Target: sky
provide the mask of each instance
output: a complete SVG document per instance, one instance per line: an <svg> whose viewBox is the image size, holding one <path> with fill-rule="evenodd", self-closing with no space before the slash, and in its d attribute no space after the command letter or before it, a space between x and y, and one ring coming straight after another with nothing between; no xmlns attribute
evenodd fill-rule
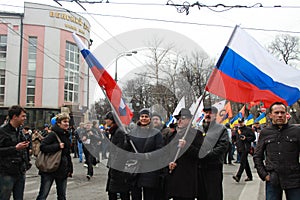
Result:
<svg viewBox="0 0 300 200"><path fill-rule="evenodd" d="M300 2L292 0L266 0L262 1L246 0L242 1L234 0L205 0L201 1L203 7L199 8L196 6L189 8L189 14L177 12L176 7L166 5L168 1L170 4L191 5L197 1L169 0L109 0L110 3L105 3L91 4L82 3L81 5L87 10L85 11L75 2L69 2L60 0L63 8L76 12L89 20L91 27L91 37L94 41L91 47L91 52L99 53L98 49L103 49L106 43L108 52L113 52L111 56L107 56L100 52L104 65L114 77L114 73L115 59L120 52L131 50L135 48L141 51L142 47L133 46L134 40L129 42L121 39L123 35L143 29L160 30L171 31L174 37L169 37L176 42L176 36L181 35L187 39L183 41L193 42L201 47L212 59L217 60L226 45L235 26L238 25L245 30L263 46L267 46L274 40L276 35L281 34L287 34L300 37ZM8 0L0 0L0 8L10 11L23 12L24 0L19 0L14 1ZM133 68L141 65L141 60L143 60L143 53L139 53L131 57L124 57L118 60L118 66L126 66L133 65ZM58 4L51 0L28 0L28 1L60 7ZM128 73L129 68L126 72L121 69L118 73L120 79ZM249 8L229 8L236 5ZM223 4L216 7L204 7L207 6L214 6L219 4ZM148 32L141 34L146 36ZM109 61L104 59L109 57Z"/></svg>

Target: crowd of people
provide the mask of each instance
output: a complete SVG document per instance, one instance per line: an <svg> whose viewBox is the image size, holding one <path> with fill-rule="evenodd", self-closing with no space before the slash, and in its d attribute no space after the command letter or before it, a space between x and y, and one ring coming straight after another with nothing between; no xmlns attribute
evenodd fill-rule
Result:
<svg viewBox="0 0 300 200"><path fill-rule="evenodd" d="M56 115L54 124L45 124L42 131L24 126L26 118L26 110L19 106L12 106L8 111L9 120L0 127L0 199L9 200L12 193L15 200L22 200L25 184L26 172L31 166L31 159L36 158L40 151L50 153L62 150L61 162L57 170L53 172L45 172L39 171L40 179L40 188L36 200L46 199L55 180L58 199L66 199L67 179L73 176L73 170L72 155L87 168L86 180L88 181L94 177L93 169L102 159L107 159L108 175L106 189L109 200L170 200L223 200L223 164L239 163L239 168L233 178L238 184L245 170L247 177L244 181L252 181L253 177L249 163L249 154L253 155L255 166L261 179L266 182L266 200L281 199L283 191L285 191L287 200L294 200L300 197L300 166L299 162L300 142L300 128L289 124L286 118L287 107L282 102L276 102L270 106L270 117L272 124L263 128L258 122L250 127L246 126L243 118L238 120L238 125L231 128L229 124L223 125L216 122L218 111L216 107L205 107L202 125L196 129L192 124L193 116L189 109L182 108L176 117L177 123L167 126L163 123L160 115L145 108L140 111L137 123L125 128L118 123L117 115L111 111L105 114L104 120L105 124L100 126L95 122L81 122L77 128L69 126L70 116L64 112ZM136 171L127 171L129 161L136 161L132 165ZM59 143L56 136L61 140Z"/></svg>

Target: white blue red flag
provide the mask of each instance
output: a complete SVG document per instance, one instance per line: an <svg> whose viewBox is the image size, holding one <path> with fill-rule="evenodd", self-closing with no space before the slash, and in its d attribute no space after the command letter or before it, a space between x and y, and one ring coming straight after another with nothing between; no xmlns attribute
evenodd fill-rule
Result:
<svg viewBox="0 0 300 200"><path fill-rule="evenodd" d="M85 46L84 44L78 36L74 33L73 34L73 38L92 72L99 85L106 93L107 98L108 98L118 115L122 123L128 125L131 121L133 114L129 108L125 103L122 98L122 92L116 82L104 68L100 63L94 56Z"/></svg>
<svg viewBox="0 0 300 200"><path fill-rule="evenodd" d="M266 51L258 42L244 31L240 27L236 26L229 41L217 63L216 67L211 75L205 90L231 101L243 103L253 102L257 103L262 101L267 108L275 101L281 101L287 105L291 105L300 99L300 83L299 79L300 75L300 71L295 68L285 64Z"/></svg>

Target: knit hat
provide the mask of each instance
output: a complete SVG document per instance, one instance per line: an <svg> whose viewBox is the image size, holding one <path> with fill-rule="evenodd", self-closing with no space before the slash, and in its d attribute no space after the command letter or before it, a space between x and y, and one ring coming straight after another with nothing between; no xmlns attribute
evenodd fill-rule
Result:
<svg viewBox="0 0 300 200"><path fill-rule="evenodd" d="M145 114L148 115L151 119L152 115L149 109L148 108L144 108L139 111L139 116L143 115L141 114Z"/></svg>

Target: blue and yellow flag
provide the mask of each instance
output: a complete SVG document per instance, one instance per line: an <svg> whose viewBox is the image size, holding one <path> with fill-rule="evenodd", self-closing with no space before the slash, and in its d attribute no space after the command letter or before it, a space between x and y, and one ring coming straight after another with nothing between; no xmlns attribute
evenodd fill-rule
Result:
<svg viewBox="0 0 300 200"><path fill-rule="evenodd" d="M267 121L266 117L266 113L264 112L263 112L259 115L260 116L256 118L254 122L259 122L259 124L265 124Z"/></svg>

